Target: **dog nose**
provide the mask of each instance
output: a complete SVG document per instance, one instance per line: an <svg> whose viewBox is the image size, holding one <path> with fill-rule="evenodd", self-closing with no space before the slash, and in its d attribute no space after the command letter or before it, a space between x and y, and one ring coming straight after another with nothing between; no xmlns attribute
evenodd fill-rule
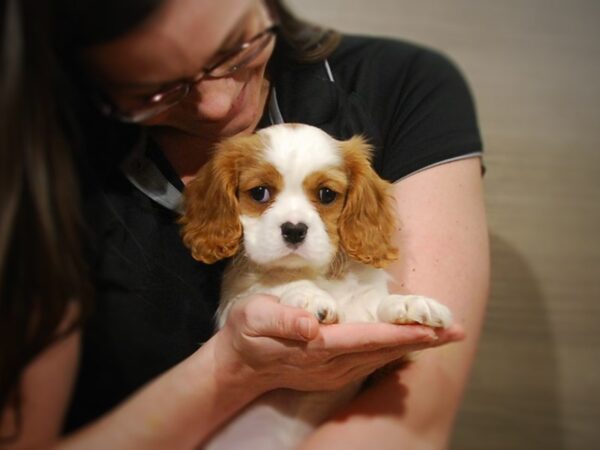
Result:
<svg viewBox="0 0 600 450"><path fill-rule="evenodd" d="M296 224L292 224L291 222L286 222L281 225L282 235L285 241L291 244L298 244L302 242L305 238L307 233L308 227L307 225L301 222Z"/></svg>

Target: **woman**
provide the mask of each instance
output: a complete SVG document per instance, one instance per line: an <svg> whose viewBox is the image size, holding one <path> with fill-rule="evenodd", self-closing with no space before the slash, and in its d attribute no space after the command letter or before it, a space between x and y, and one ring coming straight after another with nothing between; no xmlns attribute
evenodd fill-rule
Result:
<svg viewBox="0 0 600 450"><path fill-rule="evenodd" d="M52 217L48 241L67 236L67 252L51 247L47 253L66 258L73 271L60 271L50 316L43 289L15 293L5 275L13 253L3 253L2 307L19 305L24 294L37 300L22 313L2 317L3 323L19 323L10 338L26 327L35 331L35 346L27 335L18 344L28 352L14 356L4 372L13 376L2 382L3 436L12 436L13 448L57 443L58 447L186 448L198 445L246 404L268 390L283 387L305 390L332 388L368 374L416 348L434 347L461 338L461 329L442 331L379 324L321 327L304 311L286 308L265 296L250 297L233 311L225 328L211 337L221 267L198 266L180 242L176 221L178 193L206 160L211 146L220 139L283 120L311 123L341 138L364 132L378 149L374 164L379 173L393 181L402 226L396 239L405 256L392 268L399 290L437 297L450 306L470 337L462 344L424 353L416 363L370 386L343 414L345 421L328 421L305 445L306 449L335 445L343 448L445 446L472 358L487 294L487 242L480 175L480 145L470 97L460 76L446 60L431 52L401 43L339 36L295 21L277 1L241 0L194 0L74 2L56 0L46 16L37 3L8 1L3 32L21 53L36 56L14 69L35 78L18 91L22 96L60 94L43 104L56 103L57 115L49 108L39 115L68 138L71 148L84 150L77 160L82 186L83 210L88 226L85 241L95 306L83 328L77 328L85 294L74 233L68 228L77 212L67 209ZM47 43L44 26L53 33L52 48L39 51ZM35 252L29 247L15 250L27 261ZM15 106L17 123L26 123L27 114ZM69 186L51 187L56 194L75 191ZM14 223L37 227L15 213ZM27 140L8 125L3 133ZM58 62L42 59L40 55L55 54ZM35 311L49 320L38 325ZM48 208L61 204L60 198L48 201ZM54 156L55 148L43 149Z"/></svg>

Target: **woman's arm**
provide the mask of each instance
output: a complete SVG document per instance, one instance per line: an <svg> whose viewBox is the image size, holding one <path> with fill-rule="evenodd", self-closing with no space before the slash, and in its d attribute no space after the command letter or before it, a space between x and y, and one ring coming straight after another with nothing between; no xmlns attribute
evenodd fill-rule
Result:
<svg viewBox="0 0 600 450"><path fill-rule="evenodd" d="M398 358L409 349L425 348L456 339L456 331L436 333L426 327L398 327L386 324L360 324L320 327L314 316L304 310L281 305L271 296L253 296L237 304L230 313L227 324L195 353L147 385L118 407L97 421L66 437L59 435L77 367L79 335L75 333L53 345L30 364L23 375L23 423L19 439L4 448L117 449L179 449L194 448L253 399L268 390L284 387L306 390L319 390L326 386L333 389L365 376L377 368ZM0 425L3 431L10 425L11 411L6 411Z"/></svg>
<svg viewBox="0 0 600 450"><path fill-rule="evenodd" d="M80 344L80 331L75 331L65 337L55 342L29 365L23 373L21 379L21 406L20 417L22 421L18 435L16 435L19 419L13 409L9 408L0 416L0 448L38 448L53 442L60 433L63 419L70 398L78 363L78 356ZM75 315L75 308L71 308L61 327L62 331ZM17 440L5 442L1 439L10 436L18 436Z"/></svg>
<svg viewBox="0 0 600 450"><path fill-rule="evenodd" d="M489 246L479 157L439 165L420 172L398 182L394 186L400 223L397 240L401 255L400 261L391 268L395 281L392 290L399 293L415 293L438 299L452 309L455 320L465 328L466 338L463 342L422 352L411 365L390 375L362 393L350 406L324 425L301 447L305 450L337 448L352 449L442 449L447 447L453 423L470 370L482 324L489 287Z"/></svg>
<svg viewBox="0 0 600 450"><path fill-rule="evenodd" d="M21 413L22 421L17 440L10 442L0 442L0 448L15 449L69 448L104 449L136 449L193 448L203 436L219 425L260 392L247 387L236 376L243 378L243 373L225 374L218 378L214 376L213 354L215 341L208 343L186 360L149 384L121 406L98 421L65 438L60 437L61 429L77 370L80 341L80 332L74 332L65 338L57 341L34 360L23 373L21 387ZM4 438L15 431L15 412L10 409L3 413L0 429Z"/></svg>

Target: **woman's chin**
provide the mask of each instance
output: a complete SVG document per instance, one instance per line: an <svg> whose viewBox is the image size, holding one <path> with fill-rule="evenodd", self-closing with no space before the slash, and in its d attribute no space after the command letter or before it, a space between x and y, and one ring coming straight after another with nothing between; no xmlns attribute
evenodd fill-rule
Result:
<svg viewBox="0 0 600 450"><path fill-rule="evenodd" d="M212 141L217 142L225 138L231 137L240 134L252 133L261 117L256 120L255 116L245 117L238 116L231 120L216 121L198 120L199 121L191 120L188 115L184 120L178 121L174 120L155 125L155 130L161 134L168 136L168 135L202 139L204 141Z"/></svg>
<svg viewBox="0 0 600 450"><path fill-rule="evenodd" d="M189 134L202 138L217 141L240 134L250 133L254 131L256 124L254 120L241 120L241 118L237 118L233 120L225 122L203 123L196 127L190 127Z"/></svg>

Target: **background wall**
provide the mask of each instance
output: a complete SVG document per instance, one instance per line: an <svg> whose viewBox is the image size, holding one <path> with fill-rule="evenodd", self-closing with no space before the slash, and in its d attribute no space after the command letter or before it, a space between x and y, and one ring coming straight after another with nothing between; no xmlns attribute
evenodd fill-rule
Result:
<svg viewBox="0 0 600 450"><path fill-rule="evenodd" d="M486 185L493 258L492 294L479 354L453 440L452 449L600 449L600 137L600 1L596 0L347 0L289 0L289 4L303 16L344 31L400 37L440 49L451 56L463 70L475 94L485 145Z"/></svg>

